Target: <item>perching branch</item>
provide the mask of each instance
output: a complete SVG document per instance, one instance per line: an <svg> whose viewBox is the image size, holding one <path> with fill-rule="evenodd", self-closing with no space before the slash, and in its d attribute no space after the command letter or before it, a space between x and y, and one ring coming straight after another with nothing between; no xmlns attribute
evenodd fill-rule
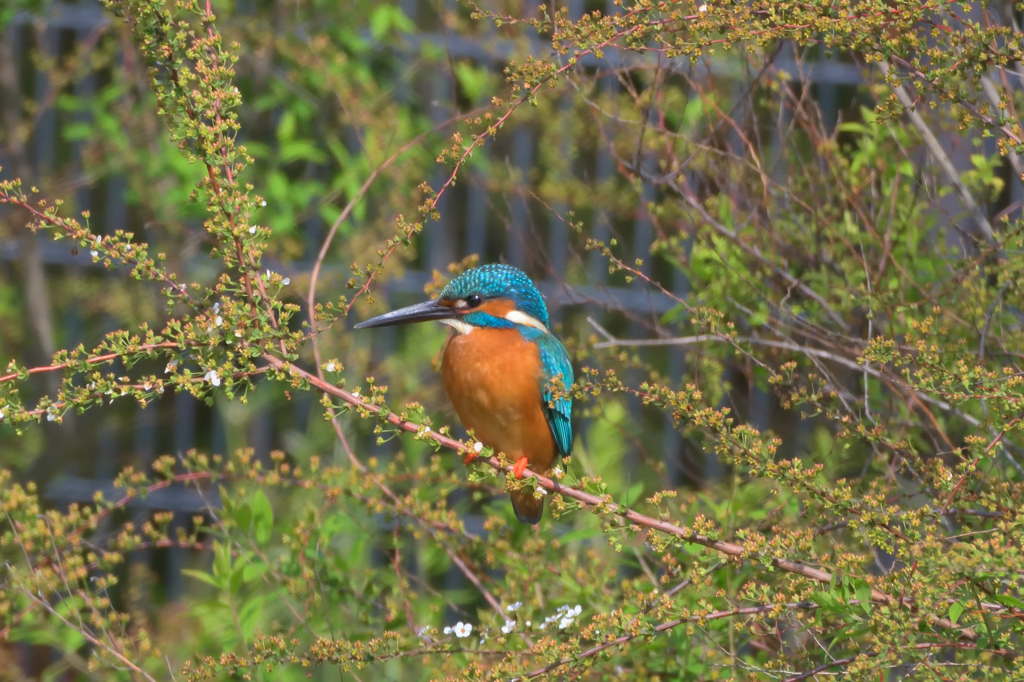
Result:
<svg viewBox="0 0 1024 682"><path fill-rule="evenodd" d="M563 486L556 481L526 469L523 477L534 479L536 485L545 490L574 500L588 507L599 509L608 515L617 516L636 525L676 537L683 541L701 545L726 556L744 560L752 556L744 546L688 532L673 523L644 515L613 502L610 496L600 497L575 488ZM380 415L381 408L360 398L345 390L324 382L314 375L272 355L266 354L262 357L272 368L309 383L322 392L344 401L355 408ZM401 419L398 415L388 412L385 418L388 422L401 430L428 438L463 456L474 451L464 443L433 431L424 434L421 426ZM801 576L820 583L829 584L833 578L831 573L791 560L772 557L769 562L774 567L785 572ZM945 617L929 617L930 622L942 629L959 631L962 638L972 640L977 636L972 629L959 627ZM477 461L507 475L511 474L513 467L497 456L477 457ZM896 599L876 589L871 589L872 601L883 604L895 604Z"/></svg>

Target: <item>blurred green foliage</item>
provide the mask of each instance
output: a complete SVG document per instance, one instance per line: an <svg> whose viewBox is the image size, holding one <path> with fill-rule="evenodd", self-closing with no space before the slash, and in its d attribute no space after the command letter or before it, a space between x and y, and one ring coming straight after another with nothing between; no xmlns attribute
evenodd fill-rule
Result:
<svg viewBox="0 0 1024 682"><path fill-rule="evenodd" d="M1022 679L1022 522L1021 221L1007 194L1020 175L1022 93L1008 83L1021 59L1020 33L1007 7L872 1L852 5L635 3L578 17L552 5L533 16L519 3L418 6L416 17L394 4L309 2L292 5L111 0L96 30L55 55L42 49L1 74L3 126L2 237L22 250L0 274L0 447L7 472L0 474L0 678L91 679L783 679ZM424 325L387 338L347 332L348 318L381 309L384 287L408 269L427 270L438 246L470 259L433 274L428 290L467 265L522 251L531 273L596 297L562 311L558 331L575 357L578 446L549 479L506 480L503 456L487 451L468 471L434 369L446 332ZM803 85L774 62L790 40L800 69L823 45L862 67L865 85L849 89L834 127ZM113 433L123 471L106 494L69 504L46 494L62 474L100 478L103 433ZM26 3L0 10L3 46L45 44L48 6ZM481 254L458 253L456 225L469 220L470 184L487 190L487 246ZM176 395L193 395L223 426L203 425L174 453ZM523 484L548 498L549 514L537 529L516 524L504 491ZM78 266L45 271L32 231L79 255ZM155 458L129 442L140 408L157 411ZM60 124L53 159L35 162L23 151L41 138L51 104ZM191 491L202 504L194 515L162 510L160 494ZM590 321L605 289L640 295ZM276 435L271 452L256 453L251 433L266 420ZM463 40L481 49L474 59L452 51ZM167 587L181 574L188 587L179 599Z"/></svg>

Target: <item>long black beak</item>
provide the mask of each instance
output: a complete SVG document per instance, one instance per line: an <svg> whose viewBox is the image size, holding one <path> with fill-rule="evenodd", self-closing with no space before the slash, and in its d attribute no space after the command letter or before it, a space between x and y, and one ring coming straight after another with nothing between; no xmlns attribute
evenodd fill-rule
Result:
<svg viewBox="0 0 1024 682"><path fill-rule="evenodd" d="M390 326L433 320L450 319L455 317L457 313L452 308L441 305L439 300L432 300L396 310L360 323L355 325L355 329L360 329Z"/></svg>

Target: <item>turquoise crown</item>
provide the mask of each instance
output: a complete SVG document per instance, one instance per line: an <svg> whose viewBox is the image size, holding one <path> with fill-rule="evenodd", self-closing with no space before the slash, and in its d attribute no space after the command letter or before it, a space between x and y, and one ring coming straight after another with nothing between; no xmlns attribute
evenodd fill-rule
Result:
<svg viewBox="0 0 1024 682"><path fill-rule="evenodd" d="M547 307L542 296L528 276L521 270L515 267L503 264L489 264L466 271L448 283L441 293L440 298L444 300L455 300L464 299L475 294L485 299L509 299L514 302L516 309L532 317L548 328L549 322Z"/></svg>

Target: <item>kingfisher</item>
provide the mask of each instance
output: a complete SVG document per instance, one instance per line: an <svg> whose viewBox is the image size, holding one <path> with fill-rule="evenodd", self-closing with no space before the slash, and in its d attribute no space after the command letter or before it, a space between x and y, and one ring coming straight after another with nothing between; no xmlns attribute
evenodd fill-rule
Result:
<svg viewBox="0 0 1024 682"><path fill-rule="evenodd" d="M463 425L474 433L479 441L514 461L513 474L521 479L526 468L541 474L548 474L557 456L571 453L574 438L571 422L572 401L569 392L574 381L571 361L563 344L551 333L546 302L529 277L520 269L504 264L489 264L468 270L447 283L438 298L390 312L355 325L356 330L434 320L453 328L444 350L441 371L446 393ZM543 512L543 498L536 498L532 491L512 491L511 500L516 516L521 523L538 524ZM467 463L477 456L470 452Z"/></svg>

